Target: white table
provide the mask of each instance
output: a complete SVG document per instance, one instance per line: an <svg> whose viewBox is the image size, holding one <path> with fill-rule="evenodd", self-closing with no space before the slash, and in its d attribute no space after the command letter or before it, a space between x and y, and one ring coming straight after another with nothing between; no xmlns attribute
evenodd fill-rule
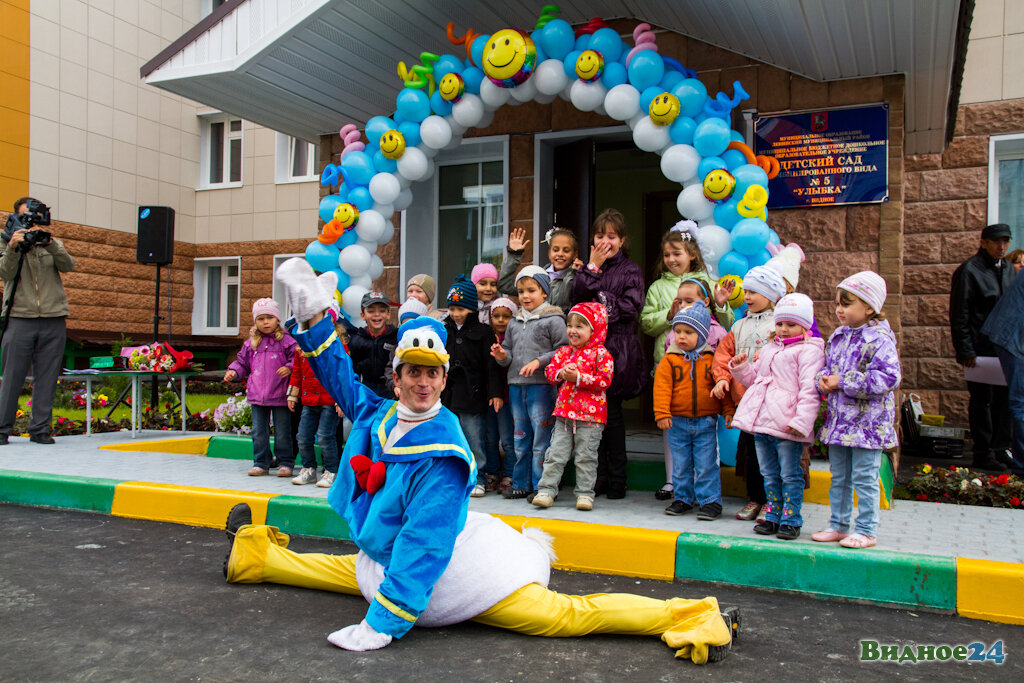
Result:
<svg viewBox="0 0 1024 683"><path fill-rule="evenodd" d="M131 435L134 439L139 431L137 426L139 417L141 413L141 380L154 377L170 379L178 379L180 383L180 399L182 426L182 433L187 431L186 420L186 379L198 373L190 371L186 372L169 373L146 371L100 371L62 374L58 379L76 381L84 381L86 385L86 422L87 428L86 435L91 437L92 397L92 388L95 380L113 376L128 376L131 381L130 404L131 426Z"/></svg>

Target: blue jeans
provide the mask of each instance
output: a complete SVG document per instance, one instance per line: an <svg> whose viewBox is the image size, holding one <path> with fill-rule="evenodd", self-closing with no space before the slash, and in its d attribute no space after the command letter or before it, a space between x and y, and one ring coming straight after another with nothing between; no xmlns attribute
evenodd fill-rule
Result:
<svg viewBox="0 0 1024 683"><path fill-rule="evenodd" d="M269 470L271 466L271 458L269 441L271 416L275 427L274 455L278 458L278 466L293 467L295 460L292 444L291 429L291 414L286 406L273 406L251 405L252 425L252 435L254 458L254 465Z"/></svg>
<svg viewBox="0 0 1024 683"><path fill-rule="evenodd" d="M555 403L555 389L548 384L535 384L521 385L515 384L509 386L509 392L513 422L514 445L516 460L513 472L513 488L523 490L535 491L543 472L544 456L549 446L554 422L553 412Z"/></svg>
<svg viewBox="0 0 1024 683"><path fill-rule="evenodd" d="M1018 476L1024 476L1024 358L1016 357L1006 349L997 345L996 349L1004 375L1008 384L1008 405L1011 418L1012 446L1013 462L1011 466L1012 472Z"/></svg>
<svg viewBox="0 0 1024 683"><path fill-rule="evenodd" d="M486 461L485 440L485 414L462 413L458 415L459 420L462 430L471 449L477 468L477 484L485 483L485 474L484 470Z"/></svg>
<svg viewBox="0 0 1024 683"><path fill-rule="evenodd" d="M882 451L829 444L828 449L831 473L831 482L829 494L831 516L829 526L833 529L844 533L849 530L852 511L854 489L858 497L858 514L855 527L856 532L872 538L876 538L880 492L878 481Z"/></svg>
<svg viewBox="0 0 1024 683"><path fill-rule="evenodd" d="M486 450L487 458L485 472L489 475L500 476L502 472L502 458L503 454L506 462L504 469L505 476L511 476L514 463L514 435L512 415L510 405L506 403L497 414L491 409L486 410Z"/></svg>
<svg viewBox="0 0 1024 683"><path fill-rule="evenodd" d="M801 512L805 482L801 462L803 447L802 443L766 434L755 434L754 438L758 465L764 480L765 502L763 512L766 521L802 528Z"/></svg>
<svg viewBox="0 0 1024 683"><path fill-rule="evenodd" d="M302 467L316 470L317 464L314 443L320 444L324 469L337 474L339 463L338 449L335 433L339 420L335 407L331 406L302 406L301 415L297 436L298 446Z"/></svg>
<svg viewBox="0 0 1024 683"><path fill-rule="evenodd" d="M717 451L717 414L703 417L672 417L672 425L667 431L668 442L671 450L673 467L672 478L674 498L692 506L695 502L699 506L722 502L720 472Z"/></svg>

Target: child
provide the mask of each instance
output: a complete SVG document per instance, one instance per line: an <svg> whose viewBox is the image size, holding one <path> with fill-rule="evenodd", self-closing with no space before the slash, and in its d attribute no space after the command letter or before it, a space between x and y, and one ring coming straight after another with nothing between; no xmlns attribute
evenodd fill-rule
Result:
<svg viewBox="0 0 1024 683"><path fill-rule="evenodd" d="M548 255L549 264L545 270L550 281L550 293L547 302L566 311L572 306L572 297L573 283L576 273L583 264L578 257L578 243L576 237L571 231L558 227L550 229L543 240L549 244ZM515 294L517 281L515 274L521 263L524 252L531 240L524 240L526 232L522 227L510 231L509 242L498 282L498 288L502 293Z"/></svg>
<svg viewBox="0 0 1024 683"><path fill-rule="evenodd" d="M315 483L319 488L330 488L334 481L340 461L336 435L340 414L334 400L315 377L311 366L302 351L296 347L289 385L288 410L294 413L297 405L301 413L297 439L302 468L297 476L292 479L292 484L303 485ZM324 469L322 476L317 479L317 462L313 440L320 444Z"/></svg>
<svg viewBox="0 0 1024 683"><path fill-rule="evenodd" d="M881 311L887 295L886 282L872 271L863 271L845 279L837 287L836 312L840 325L830 337L826 347L825 365L817 375L818 388L828 397L825 422L819 432L819 439L828 446L832 479L829 494L831 513L829 527L813 534L811 539L821 542L838 542L846 548L867 548L876 545L879 498L878 477L883 449L896 447L894 392L901 382L901 369L895 337ZM848 535L855 489L859 500L855 533Z"/></svg>
<svg viewBox="0 0 1024 683"><path fill-rule="evenodd" d="M255 324L251 329L249 337L224 375L224 382L247 378L246 399L251 406L254 465L248 472L249 476L266 476L271 468L270 440L270 423L272 418L275 429L274 454L279 462L277 477L292 477L295 457L290 430L291 418L287 405L288 378L291 372L290 363L294 356L296 341L281 327L279 305L271 298L261 298L254 302L252 312Z"/></svg>
<svg viewBox="0 0 1024 683"><path fill-rule="evenodd" d="M434 280L430 275L424 274L418 274L413 276L408 280L406 294L407 298L416 298L428 307L428 316L438 320L443 320L447 312L434 308L433 303L434 297L436 293L436 285Z"/></svg>
<svg viewBox="0 0 1024 683"><path fill-rule="evenodd" d="M731 374L748 388L737 409L732 426L754 435L757 457L765 488L764 521L755 525L754 531L761 535L775 534L779 539L792 540L800 535L802 524L801 512L805 477L801 465L803 444L812 442L820 401L817 393L815 376L824 364L823 341L808 334L813 318L813 303L806 295L794 293L781 297L774 309L775 337L760 353L757 359L748 363L748 353L738 353L730 363Z"/></svg>
<svg viewBox="0 0 1024 683"><path fill-rule="evenodd" d="M428 315L428 308L419 298L410 297L399 307L399 326L411 319L424 315Z"/></svg>
<svg viewBox="0 0 1024 683"><path fill-rule="evenodd" d="M1015 272L1019 273L1024 265L1024 250L1020 249L1015 249L1006 254L1006 259L1014 268Z"/></svg>
<svg viewBox="0 0 1024 683"><path fill-rule="evenodd" d="M487 411L486 449L487 453L487 483L486 487L488 491L499 490L503 493L511 488L514 463L514 444L513 421L508 395L509 391L505 368L498 367L504 402L499 411ZM508 324L518 312L518 306L508 297L498 297L489 304L491 326L498 344L504 340ZM504 469L502 465L502 453L505 458Z"/></svg>
<svg viewBox="0 0 1024 683"><path fill-rule="evenodd" d="M743 301L747 306L747 313L733 324L732 328L715 349L714 373L716 386L712 392L716 398L722 398L726 392L732 393L732 401L738 405L746 389L741 382L734 382L728 364L736 354L745 353L750 358L756 358L758 353L770 342L775 329L775 303L786 295L786 283L778 273L765 266L754 266L743 278ZM757 454L753 434L741 431L736 454L736 475L742 475L747 484L747 503L736 515L736 519L748 521L756 518L765 502L764 491L764 480L757 462Z"/></svg>
<svg viewBox="0 0 1024 683"><path fill-rule="evenodd" d="M542 474L544 456L550 444L555 396L543 373L536 372L544 369L559 348L568 344L564 315L559 307L545 303L551 286L547 272L537 266L526 266L515 279L521 307L514 320L509 324L503 342L492 346L491 354L502 367L508 368L509 395L514 423L516 461L513 473L513 488L503 494L508 498L525 498L535 491Z"/></svg>
<svg viewBox="0 0 1024 683"><path fill-rule="evenodd" d="M472 270L470 278L476 287L479 311L478 315L480 322L486 325L490 325L490 304L498 294L498 286L497 282L498 272L494 264L487 262L477 264Z"/></svg>
<svg viewBox="0 0 1024 683"><path fill-rule="evenodd" d="M397 343L397 329L388 323L391 310L389 300L381 291L370 291L362 296L360 316L366 326L359 328L352 326L347 327L350 338L349 349L354 369L362 383L382 398L393 398L393 392L388 389L386 378L391 375L390 367L391 355Z"/></svg>
<svg viewBox="0 0 1024 683"><path fill-rule="evenodd" d="M441 396L442 404L457 415L463 431L477 464L477 482L471 493L472 497L484 497L486 480L485 413L489 410L501 410L503 399L499 369L490 356L490 349L494 342L493 332L477 318L478 305L475 285L464 275L459 275L447 294L448 314L444 322L447 332L446 349L450 357L450 367L446 384Z"/></svg>
<svg viewBox="0 0 1024 683"><path fill-rule="evenodd" d="M773 256L764 265L774 270L784 279L787 294L795 292L798 285L800 268L805 259L805 255L801 247L795 243L790 243L785 246L769 244L767 249ZM813 337L818 337L822 336L814 319L810 331Z"/></svg>
<svg viewBox="0 0 1024 683"><path fill-rule="evenodd" d="M552 506L566 464L571 457L575 459L576 475L576 509L586 511L593 510L597 465L597 453L607 415L605 391L611 382L614 366L611 355L603 345L607 332L607 312L603 304L581 303L571 308L567 321L567 334L570 344L559 349L545 369L545 375L552 384L559 385L554 415L556 419L550 446L545 456L542 476L538 485L538 493L531 502L537 507L546 508Z"/></svg>

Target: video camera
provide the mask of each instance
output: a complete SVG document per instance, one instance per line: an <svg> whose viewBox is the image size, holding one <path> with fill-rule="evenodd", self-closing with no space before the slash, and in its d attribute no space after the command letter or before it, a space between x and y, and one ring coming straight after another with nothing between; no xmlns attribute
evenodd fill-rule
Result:
<svg viewBox="0 0 1024 683"><path fill-rule="evenodd" d="M27 211L23 213L13 213L8 216L4 230L0 235L9 242L17 230L26 229L41 225L51 225L50 208L38 200L32 199L25 204ZM40 230L31 230L25 234L22 242L18 247L20 251L27 253L37 246L45 246L50 243L52 237L51 233Z"/></svg>

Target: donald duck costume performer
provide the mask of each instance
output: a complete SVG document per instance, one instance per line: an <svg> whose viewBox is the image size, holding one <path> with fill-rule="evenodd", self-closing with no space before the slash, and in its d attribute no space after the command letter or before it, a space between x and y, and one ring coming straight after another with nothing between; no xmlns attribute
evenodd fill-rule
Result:
<svg viewBox="0 0 1024 683"><path fill-rule="evenodd" d="M271 526L253 524L250 507L242 502L230 511L226 525L231 547L225 566L227 582L250 583L270 582L363 596L370 604L364 620L328 635L330 643L355 652L383 648L415 626L444 626L468 620L532 635L567 637L598 633L658 636L681 657L700 664L725 658L739 625L738 611L721 612L716 598L659 600L627 594L565 595L547 589L552 558L550 537L535 528L520 533L492 515L467 511L470 494L476 481L475 461L455 415L439 403L448 368L445 326L426 316L402 324L393 367L398 401L382 399L357 381L350 359L335 332L330 311L336 280L331 272L317 277L305 260L296 258L280 266L277 278L284 284L297 322L290 330L321 381L353 424L328 502L347 522L357 555L299 554L287 549L288 536Z"/></svg>

